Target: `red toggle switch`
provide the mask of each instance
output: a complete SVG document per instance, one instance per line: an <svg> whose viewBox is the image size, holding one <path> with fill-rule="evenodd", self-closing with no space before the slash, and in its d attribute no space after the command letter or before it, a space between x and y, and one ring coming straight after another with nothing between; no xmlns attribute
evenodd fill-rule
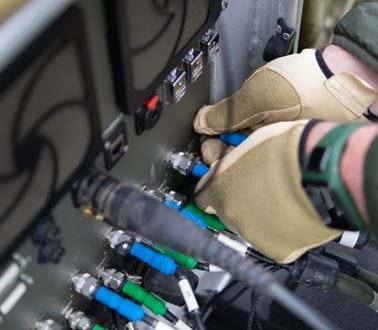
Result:
<svg viewBox="0 0 378 330"><path fill-rule="evenodd" d="M158 95L154 95L147 100L144 105L147 109L151 111L155 111L157 109L159 101L159 97Z"/></svg>

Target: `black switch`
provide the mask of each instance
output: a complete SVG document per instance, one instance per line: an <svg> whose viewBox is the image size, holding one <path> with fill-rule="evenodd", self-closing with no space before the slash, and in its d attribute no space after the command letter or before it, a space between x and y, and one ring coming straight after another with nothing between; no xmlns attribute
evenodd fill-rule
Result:
<svg viewBox="0 0 378 330"><path fill-rule="evenodd" d="M147 129L152 129L156 125L160 118L163 108L162 104L157 95L154 95L146 101L144 105L137 110L135 116L135 121L136 135L140 135Z"/></svg>

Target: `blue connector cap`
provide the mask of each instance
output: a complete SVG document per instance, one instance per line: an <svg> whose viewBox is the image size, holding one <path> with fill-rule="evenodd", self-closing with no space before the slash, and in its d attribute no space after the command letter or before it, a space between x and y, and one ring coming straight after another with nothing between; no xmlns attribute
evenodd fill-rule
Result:
<svg viewBox="0 0 378 330"><path fill-rule="evenodd" d="M202 178L209 170L209 167L204 164L200 163L195 163L192 169L191 174L196 177L198 178Z"/></svg>
<svg viewBox="0 0 378 330"><path fill-rule="evenodd" d="M197 224L197 225L203 229L207 228L207 226L205 222L200 218L194 214L184 209L180 211L182 215L183 215L189 219Z"/></svg>
<svg viewBox="0 0 378 330"><path fill-rule="evenodd" d="M130 254L142 261L161 272L167 275L172 275L176 272L177 266L173 259L169 257L155 251L141 244L136 242L131 246Z"/></svg>
<svg viewBox="0 0 378 330"><path fill-rule="evenodd" d="M248 135L240 133L234 132L230 133L224 133L220 135L220 139L224 142L228 144L233 146L237 146L243 142L248 138Z"/></svg>
<svg viewBox="0 0 378 330"><path fill-rule="evenodd" d="M145 313L142 307L136 304L130 300L124 298L113 292L105 287L101 286L97 291L95 296L95 300L101 303L105 306L115 311L120 315L133 322L135 321L139 321L143 319L145 315Z"/></svg>

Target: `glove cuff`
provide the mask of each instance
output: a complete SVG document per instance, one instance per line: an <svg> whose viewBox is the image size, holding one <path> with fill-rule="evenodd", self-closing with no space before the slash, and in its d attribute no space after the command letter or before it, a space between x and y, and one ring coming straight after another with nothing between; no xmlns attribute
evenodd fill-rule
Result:
<svg viewBox="0 0 378 330"><path fill-rule="evenodd" d="M308 122L303 131L299 142L298 155L299 162L300 164L300 168L304 169L303 168L305 163L305 148L308 136L312 129L318 124L322 122L323 122L323 120L317 119L313 119Z"/></svg>
<svg viewBox="0 0 378 330"><path fill-rule="evenodd" d="M312 151L305 159L305 163L302 169L302 181L304 186L318 188L326 198L332 201L339 212L341 212L342 217L337 217L337 222L333 224L342 229L346 224L348 229L357 230L362 230L366 227L362 217L341 178L340 169L341 158L350 135L362 125L358 123L353 123L336 126L320 140ZM340 218L345 220L339 222Z"/></svg>

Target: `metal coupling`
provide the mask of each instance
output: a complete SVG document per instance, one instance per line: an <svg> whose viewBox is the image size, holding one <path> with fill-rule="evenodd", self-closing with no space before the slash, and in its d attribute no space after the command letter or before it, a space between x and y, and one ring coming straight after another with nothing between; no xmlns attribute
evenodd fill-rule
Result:
<svg viewBox="0 0 378 330"><path fill-rule="evenodd" d="M165 197L166 201L169 201L179 206L180 208L183 207L186 202L186 197L183 195L174 191L170 190L165 193Z"/></svg>
<svg viewBox="0 0 378 330"><path fill-rule="evenodd" d="M113 230L105 234L104 238L106 242L107 242L111 249L116 250L120 255L125 256L129 253L129 249L134 242L135 242L135 238L132 236L121 230Z"/></svg>
<svg viewBox="0 0 378 330"><path fill-rule="evenodd" d="M166 161L167 166L172 168L176 170L181 174L186 176L189 175L194 164L194 160L187 154L183 152L179 152L171 151L167 154Z"/></svg>
<svg viewBox="0 0 378 330"><path fill-rule="evenodd" d="M91 330L94 326L96 322L91 318L86 315L81 311L77 311L69 310L65 315L65 317L70 328L70 329L77 330Z"/></svg>
<svg viewBox="0 0 378 330"><path fill-rule="evenodd" d="M100 281L88 273L79 273L81 272L73 274L70 280L72 288L74 291L86 297L91 300L94 299L97 290L98 290L101 285Z"/></svg>
<svg viewBox="0 0 378 330"><path fill-rule="evenodd" d="M127 275L114 269L110 268L106 269L104 268L100 268L98 272L98 276L107 287L117 292L121 291L123 286L127 280Z"/></svg>

